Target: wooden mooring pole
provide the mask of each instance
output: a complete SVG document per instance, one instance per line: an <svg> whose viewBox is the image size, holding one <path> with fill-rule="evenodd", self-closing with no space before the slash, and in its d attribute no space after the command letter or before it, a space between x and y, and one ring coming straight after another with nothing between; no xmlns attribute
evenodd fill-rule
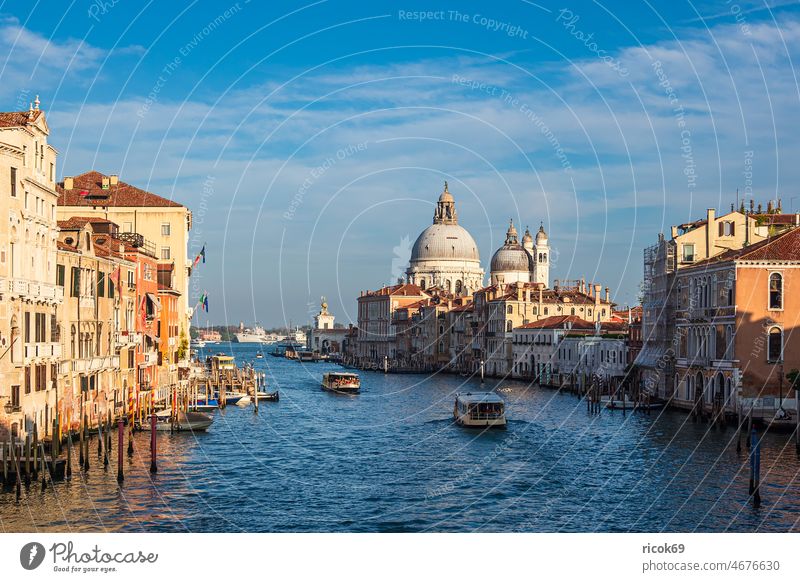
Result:
<svg viewBox="0 0 800 582"><path fill-rule="evenodd" d="M150 422L151 428L151 458L150 473L157 473L157 464L156 457L157 453L156 418L155 414L151 414Z"/></svg>
<svg viewBox="0 0 800 582"><path fill-rule="evenodd" d="M71 427L68 427L67 434L67 456L65 473L66 479L71 479L72 473L71 460L72 462L72 444Z"/></svg>
<svg viewBox="0 0 800 582"><path fill-rule="evenodd" d="M124 423L122 418L120 418L117 423L118 433L118 470L117 479L118 483L122 483L124 479L123 466L123 456L124 432Z"/></svg>
<svg viewBox="0 0 800 582"><path fill-rule="evenodd" d="M31 483L31 442L30 435L26 433L25 442L25 446L24 450L25 458L25 484L26 488L29 488Z"/></svg>
<svg viewBox="0 0 800 582"><path fill-rule="evenodd" d="M754 507L759 508L761 503L760 490L760 440L758 437L757 431L753 428L750 438L751 442L750 465L751 470L750 475L749 493L752 497Z"/></svg>

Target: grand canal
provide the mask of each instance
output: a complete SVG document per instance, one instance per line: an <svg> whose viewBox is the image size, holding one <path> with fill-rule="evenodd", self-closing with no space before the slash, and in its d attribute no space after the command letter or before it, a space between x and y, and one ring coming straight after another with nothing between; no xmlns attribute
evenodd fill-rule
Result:
<svg viewBox="0 0 800 582"><path fill-rule="evenodd" d="M124 485L117 485L114 458L107 473L93 452L88 476L75 471L72 481L59 483L43 492L34 484L17 503L12 492L0 493L0 531L250 531L364 531L368 532L427 531L800 531L800 497L797 493L799 464L788 435L766 435L762 449L762 507L754 510L747 500L747 456L736 452L734 430L709 430L709 425L691 423L685 414L671 412L648 415L606 411L591 416L577 397L516 382L487 382L507 399L508 430L483 432L459 428L450 421L455 392L480 389L479 382L452 376L362 374L362 394L352 398L321 392L318 381L331 364L300 364L276 358L254 359L255 348L234 345L232 352L239 362L252 361L267 372L269 389L280 388L280 403L263 403L257 416L251 408L230 407L218 413L208 434L159 434L159 473L150 479L147 433L136 435L134 458L126 460Z"/></svg>

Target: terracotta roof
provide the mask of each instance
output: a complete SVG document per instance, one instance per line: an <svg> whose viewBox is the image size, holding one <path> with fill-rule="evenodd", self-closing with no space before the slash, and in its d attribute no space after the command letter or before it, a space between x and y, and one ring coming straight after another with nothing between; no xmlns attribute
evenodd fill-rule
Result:
<svg viewBox="0 0 800 582"><path fill-rule="evenodd" d="M759 221L765 224L776 225L795 225L797 217L796 214L787 214L758 214L750 215Z"/></svg>
<svg viewBox="0 0 800 582"><path fill-rule="evenodd" d="M595 329L595 324L578 316L568 315L562 315L560 316L552 316L517 327L516 329L564 329L568 324L572 324L571 329L577 330L585 330L589 331Z"/></svg>
<svg viewBox="0 0 800 582"><path fill-rule="evenodd" d="M6 128L15 127L21 127L31 123L35 122L42 113L41 109L31 111L0 112L0 127Z"/></svg>
<svg viewBox="0 0 800 582"><path fill-rule="evenodd" d="M101 217L87 217L75 216L64 220L57 221L58 227L62 230L74 230L83 228L87 223L98 224L116 224Z"/></svg>
<svg viewBox="0 0 800 582"><path fill-rule="evenodd" d="M66 251L70 251L75 252L76 248L73 246L69 245L64 242L58 239L57 244L57 250Z"/></svg>
<svg viewBox="0 0 800 582"><path fill-rule="evenodd" d="M56 188L59 195L57 206L90 206L141 207L179 207L184 206L178 203L121 181L105 190L102 187L102 179L108 176L96 171L92 171L73 177L73 188L65 191L63 182L59 183Z"/></svg>
<svg viewBox="0 0 800 582"><path fill-rule="evenodd" d="M687 268L692 270L713 264L733 260L760 261L800 261L800 228L795 228L740 249L730 250L699 262Z"/></svg>
<svg viewBox="0 0 800 582"><path fill-rule="evenodd" d="M381 295L400 296L417 296L428 295L419 286L412 284L400 284L396 285L384 287L375 291L369 291L363 296L377 296Z"/></svg>

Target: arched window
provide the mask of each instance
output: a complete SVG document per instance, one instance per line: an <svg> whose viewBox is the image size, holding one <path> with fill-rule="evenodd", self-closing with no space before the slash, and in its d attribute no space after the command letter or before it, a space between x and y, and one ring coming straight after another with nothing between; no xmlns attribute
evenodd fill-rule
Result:
<svg viewBox="0 0 800 582"><path fill-rule="evenodd" d="M575 308L573 308L575 307L571 308L571 315L575 315Z"/></svg>
<svg viewBox="0 0 800 582"><path fill-rule="evenodd" d="M506 326L506 330L507 332L511 332L513 328L511 320L508 320Z"/></svg>
<svg viewBox="0 0 800 582"><path fill-rule="evenodd" d="M547 260L547 253L544 253L543 256L543 261L541 262L546 262Z"/></svg>
<svg viewBox="0 0 800 582"><path fill-rule="evenodd" d="M543 262L543 255L544 254L540 253L538 255L538 262Z"/></svg>
<svg viewBox="0 0 800 582"><path fill-rule="evenodd" d="M420 279L420 288L424 290L425 288L426 290L426 282L424 278Z"/></svg>
<svg viewBox="0 0 800 582"><path fill-rule="evenodd" d="M461 280L456 280L455 287L455 293L457 294L461 294L463 289L463 284Z"/></svg>
<svg viewBox="0 0 800 582"><path fill-rule="evenodd" d="M546 307L543 308L543 313L544 315L548 315L548 308Z"/></svg>
<svg viewBox="0 0 800 582"><path fill-rule="evenodd" d="M783 309L783 304L782 300L783 292L783 279L781 273L772 273L769 278L769 309Z"/></svg>
<svg viewBox="0 0 800 582"><path fill-rule="evenodd" d="M507 309L507 313L509 314L513 314L513 305L508 305Z"/></svg>
<svg viewBox="0 0 800 582"><path fill-rule="evenodd" d="M778 362L782 360L783 350L783 331L778 327L771 327L768 333L768 357L767 355L768 362Z"/></svg>

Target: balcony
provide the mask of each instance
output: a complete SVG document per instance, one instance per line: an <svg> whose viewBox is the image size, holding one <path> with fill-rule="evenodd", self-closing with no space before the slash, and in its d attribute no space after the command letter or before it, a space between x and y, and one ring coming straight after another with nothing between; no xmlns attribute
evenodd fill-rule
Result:
<svg viewBox="0 0 800 582"><path fill-rule="evenodd" d="M138 332L121 331L115 334L115 342L118 347L137 345L141 343L142 339L142 334Z"/></svg>
<svg viewBox="0 0 800 582"><path fill-rule="evenodd" d="M119 368L119 356L100 356L98 357L84 358L75 360L72 362L73 366L73 372L89 373L106 369L115 369Z"/></svg>
<svg viewBox="0 0 800 582"><path fill-rule="evenodd" d="M29 343L24 345L24 356L26 363L36 358L59 358L61 355L61 347L60 343L54 342L39 342L37 343Z"/></svg>
<svg viewBox="0 0 800 582"><path fill-rule="evenodd" d="M43 300L47 302L59 302L63 301L63 288L57 287L53 284L27 280L18 278L0 280L0 290L5 291L17 296Z"/></svg>

